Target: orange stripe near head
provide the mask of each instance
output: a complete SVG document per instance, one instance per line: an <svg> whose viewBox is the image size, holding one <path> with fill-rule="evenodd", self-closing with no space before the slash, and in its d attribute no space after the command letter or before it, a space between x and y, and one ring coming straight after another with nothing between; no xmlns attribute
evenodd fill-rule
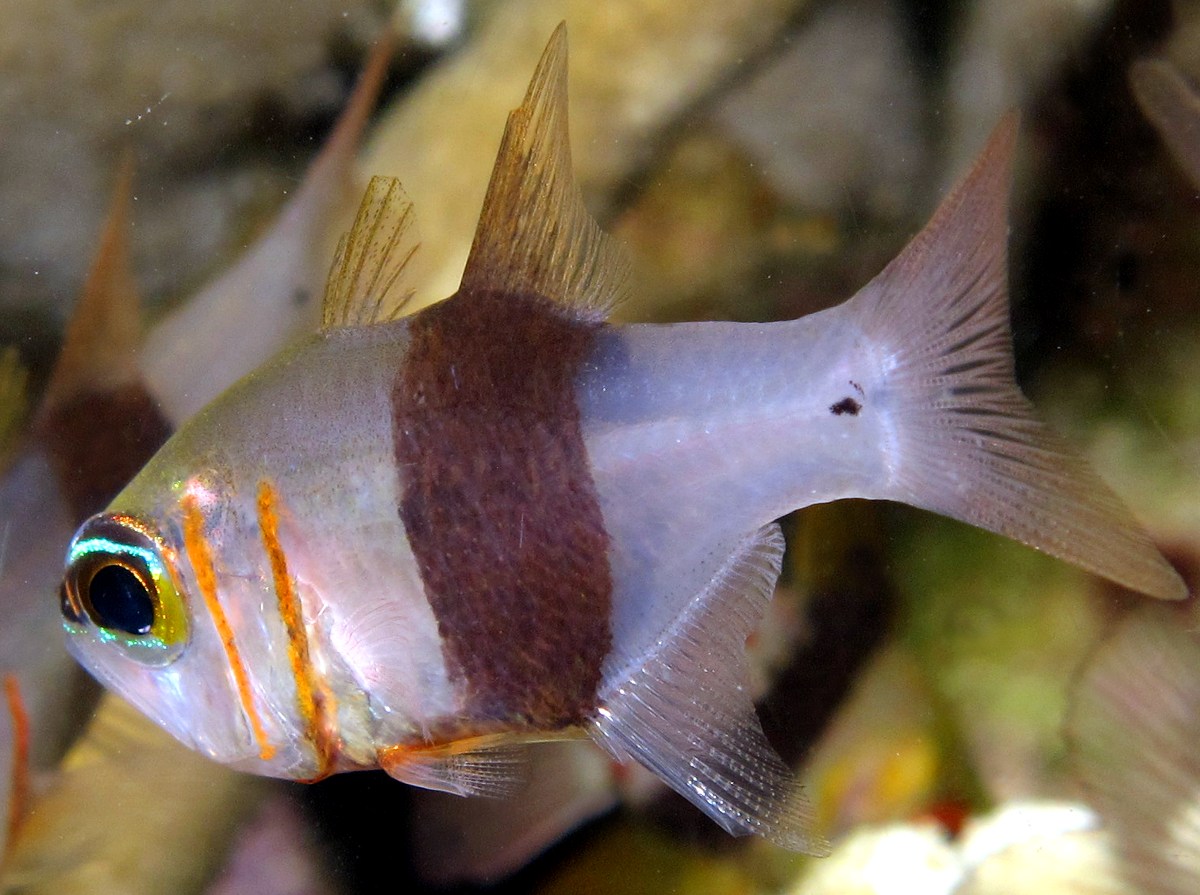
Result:
<svg viewBox="0 0 1200 895"><path fill-rule="evenodd" d="M240 701L251 726L253 734L259 746L259 757L265 761L273 758L276 749L269 741L254 703L247 672L234 639L232 628L217 598L216 576L210 550L205 536L203 513L195 497L189 493L182 499L184 543L205 604L217 630L234 676Z"/></svg>
<svg viewBox="0 0 1200 895"><path fill-rule="evenodd" d="M288 637L288 652L296 688L297 705L305 726L305 733L318 759L318 779L332 773L338 746L333 730L334 697L312 662L301 602L288 570L284 551L278 535L277 497L270 484L264 480L259 486L257 505L259 526L263 544L271 565L279 609Z"/></svg>
<svg viewBox="0 0 1200 895"><path fill-rule="evenodd" d="M13 741L10 796L8 822L7 848L11 849L17 832L26 815L30 796L30 730L28 716L16 675L6 674L3 681L8 712L11 716Z"/></svg>

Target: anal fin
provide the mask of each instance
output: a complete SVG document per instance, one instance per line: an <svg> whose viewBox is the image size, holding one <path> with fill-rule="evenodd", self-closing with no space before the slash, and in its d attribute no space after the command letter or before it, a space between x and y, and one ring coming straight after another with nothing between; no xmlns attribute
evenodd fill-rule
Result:
<svg viewBox="0 0 1200 895"><path fill-rule="evenodd" d="M414 786L463 796L474 795L505 797L515 792L522 780L525 761L523 744L504 734L476 736L428 744L407 744L384 748L379 755L379 764L390 776Z"/></svg>
<svg viewBox="0 0 1200 895"><path fill-rule="evenodd" d="M602 688L599 712L589 728L594 738L617 758L638 760L732 835L758 834L786 849L826 855L829 846L812 831L811 810L794 776L768 742L752 704L747 683L745 640L766 609L781 567L783 540L778 524L770 524L744 540L648 656L628 663Z"/></svg>

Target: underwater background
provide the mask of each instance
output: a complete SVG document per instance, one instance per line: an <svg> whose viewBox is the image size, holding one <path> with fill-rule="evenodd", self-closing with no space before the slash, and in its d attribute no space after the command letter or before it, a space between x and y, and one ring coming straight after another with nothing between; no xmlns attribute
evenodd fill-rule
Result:
<svg viewBox="0 0 1200 895"><path fill-rule="evenodd" d="M110 288L141 297L144 318L113 316L88 368L100 384L137 355L168 424L187 413L170 400L207 363L218 376L309 328L332 250L370 174L400 176L416 207L421 246L415 274L419 306L455 290L503 124L555 24L569 24L572 153L590 208L634 255L636 289L616 315L622 321L790 319L840 302L869 280L915 233L1009 107L1023 116L1012 212L1010 278L1019 379L1043 416L1081 448L1195 589L1200 577L1200 201L1185 158L1172 153L1133 95L1129 66L1142 57L1166 58L1187 84L1200 84L1200 4L1159 0L671 0L436 2L115 2L99 5L9 0L0 50L0 342L14 347L0 366L0 434L7 459L0 575L10 623L0 629L0 668L21 692L0 724L9 821L0 892L345 893L400 891L803 893L1191 892L1200 890L1200 653L1195 605L1157 606L1012 542L909 508L856 501L813 507L785 519L789 548L775 604L750 643L763 726L783 756L799 768L834 856L815 860L725 835L677 797L586 747L548 745L534 761L529 789L509 804L416 792L378 773L343 775L309 787L242 777L191 755L92 687L61 653L56 589L29 586L39 561L53 579L71 527L53 514L19 459L29 439L48 438L39 406L73 308L96 278L99 237L125 152L134 157L127 278L110 274ZM355 159L348 143L320 201L297 199L374 43L389 26L397 32L376 108ZM63 436L105 452L129 418L107 409ZM271 294L280 264L288 267L287 291L260 306L241 299ZM1174 114L1193 129L1200 159L1200 100ZM247 257L282 232L289 252ZM17 531L44 550L9 554Z"/></svg>

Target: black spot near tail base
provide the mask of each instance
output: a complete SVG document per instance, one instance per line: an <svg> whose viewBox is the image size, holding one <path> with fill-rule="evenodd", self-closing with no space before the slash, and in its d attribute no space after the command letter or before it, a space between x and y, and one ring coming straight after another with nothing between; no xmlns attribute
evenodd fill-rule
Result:
<svg viewBox="0 0 1200 895"><path fill-rule="evenodd" d="M860 412L862 405L852 397L847 396L829 407L830 412L837 417L846 414L856 416Z"/></svg>

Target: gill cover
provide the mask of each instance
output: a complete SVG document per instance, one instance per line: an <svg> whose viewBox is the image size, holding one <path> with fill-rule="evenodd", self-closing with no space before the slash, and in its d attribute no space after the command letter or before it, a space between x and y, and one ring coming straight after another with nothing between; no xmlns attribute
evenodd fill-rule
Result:
<svg viewBox="0 0 1200 895"><path fill-rule="evenodd" d="M92 625L100 637L141 663L164 665L177 657L188 639L187 615L175 569L175 554L148 524L124 514L100 514L89 519L78 531L69 549L62 596L62 611L68 632Z"/></svg>

